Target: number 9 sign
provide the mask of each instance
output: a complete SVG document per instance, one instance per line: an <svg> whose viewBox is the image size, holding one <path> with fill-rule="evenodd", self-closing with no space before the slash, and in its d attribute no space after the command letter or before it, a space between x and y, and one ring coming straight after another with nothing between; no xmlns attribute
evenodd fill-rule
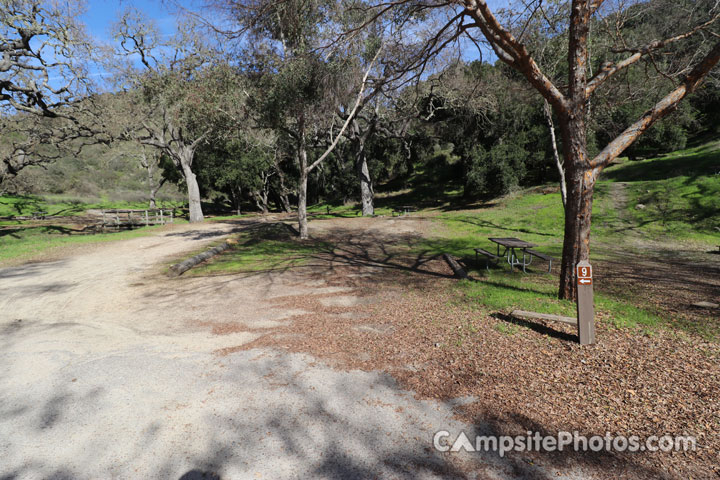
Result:
<svg viewBox="0 0 720 480"><path fill-rule="evenodd" d="M583 265L579 263L576 268L577 281L579 285L592 285L592 267L588 264Z"/></svg>

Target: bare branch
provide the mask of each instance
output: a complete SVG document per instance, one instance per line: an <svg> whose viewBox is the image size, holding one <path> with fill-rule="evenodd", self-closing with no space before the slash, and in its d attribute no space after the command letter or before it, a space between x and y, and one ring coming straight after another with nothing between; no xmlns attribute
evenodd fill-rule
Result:
<svg viewBox="0 0 720 480"><path fill-rule="evenodd" d="M601 85L610 78L624 69L636 63L644 57L649 55L653 52L665 47L671 44L688 38L711 25L720 18L720 13L709 20L684 33L662 40L651 42L641 47L630 48L626 47L613 49L613 53L632 52L633 54L625 59L615 64L604 65L602 69L589 81L586 90L586 95L589 96Z"/></svg>
<svg viewBox="0 0 720 480"><path fill-rule="evenodd" d="M697 64L680 85L657 103L652 109L648 111L638 120L630 126L611 142L592 160L591 166L597 173L601 170L633 143L636 139L656 122L674 110L680 101L695 90L708 73L720 62L720 42L718 42L704 58Z"/></svg>

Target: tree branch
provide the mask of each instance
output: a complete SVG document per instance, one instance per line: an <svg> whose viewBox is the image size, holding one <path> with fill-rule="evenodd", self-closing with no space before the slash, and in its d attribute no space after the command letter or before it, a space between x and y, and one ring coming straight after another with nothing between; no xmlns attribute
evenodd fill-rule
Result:
<svg viewBox="0 0 720 480"><path fill-rule="evenodd" d="M594 169L594 173L598 173L627 148L643 133L657 121L673 111L681 100L694 91L705 77L720 61L720 41L711 50L693 69L679 86L662 99L650 110L612 141L591 161L590 166Z"/></svg>
<svg viewBox="0 0 720 480"><path fill-rule="evenodd" d="M365 91L370 73L383 48L381 46L376 53L364 75L360 89L353 109L340 130L331 144L319 158L306 168L306 172L309 173L326 158L334 150L345 131L348 127L364 104L377 93L377 90L367 97L363 96Z"/></svg>
<svg viewBox="0 0 720 480"><path fill-rule="evenodd" d="M465 8L469 15L477 22L478 26L500 59L523 74L533 87L558 110L563 111L567 109L567 99L553 83L541 70L524 45L515 39L513 35L501 25L490 9L485 0L464 0Z"/></svg>
<svg viewBox="0 0 720 480"><path fill-rule="evenodd" d="M651 42L641 47L633 48L620 48L611 50L615 53L634 52L631 56L615 64L607 65L602 68L588 83L586 90L586 95L589 96L600 86L606 81L620 71L636 63L644 57L659 49L663 48L668 45L687 38L709 26L720 18L720 13L706 22L695 27L687 32L667 39Z"/></svg>

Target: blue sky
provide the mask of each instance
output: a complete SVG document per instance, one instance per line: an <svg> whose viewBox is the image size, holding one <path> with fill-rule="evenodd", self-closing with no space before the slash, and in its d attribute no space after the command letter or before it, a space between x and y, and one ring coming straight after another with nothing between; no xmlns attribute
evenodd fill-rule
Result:
<svg viewBox="0 0 720 480"><path fill-rule="evenodd" d="M87 10L82 19L87 26L90 33L97 38L103 40L109 40L108 34L110 27L117 17L119 13L128 7L134 7L143 12L150 18L154 19L163 33L172 33L174 30L175 20L168 7L159 0L147 0L143 1L131 0L89 0L87 3ZM191 2L182 2L188 4Z"/></svg>
<svg viewBox="0 0 720 480"><path fill-rule="evenodd" d="M89 34L101 43L112 43L110 34L111 28L121 13L128 8L136 8L150 19L154 20L158 28L162 34L171 34L175 33L176 19L169 7L160 0L88 0L86 4L87 8L80 20L86 25ZM90 75L100 81L100 85L103 86L102 78L106 78L112 75L98 65L90 65ZM182 5L191 6L193 0L181 0Z"/></svg>
<svg viewBox="0 0 720 480"><path fill-rule="evenodd" d="M87 0L87 11L82 15L81 20L87 27L89 33L102 43L111 43L110 32L111 27L121 12L130 7L138 9L146 15L148 19L153 19L162 34L174 34L176 21L173 11L172 0L126 0ZM479 57L475 47L466 42L463 54L466 60L472 60ZM176 0L182 5L191 10L201 4L201 0ZM495 61L495 55L490 49L483 48L484 52L483 56L485 61ZM92 75L98 77L106 77L110 75L101 69L91 68ZM507 3L507 0L491 0L488 2L494 9Z"/></svg>

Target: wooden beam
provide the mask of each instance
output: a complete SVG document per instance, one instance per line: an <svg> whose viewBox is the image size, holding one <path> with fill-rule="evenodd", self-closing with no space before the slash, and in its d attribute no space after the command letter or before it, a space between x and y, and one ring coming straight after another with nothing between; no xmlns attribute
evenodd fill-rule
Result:
<svg viewBox="0 0 720 480"><path fill-rule="evenodd" d="M511 316L524 319L547 320L551 321L555 321L572 325L577 326L577 318L548 314L547 314L517 310L514 310L511 314Z"/></svg>

